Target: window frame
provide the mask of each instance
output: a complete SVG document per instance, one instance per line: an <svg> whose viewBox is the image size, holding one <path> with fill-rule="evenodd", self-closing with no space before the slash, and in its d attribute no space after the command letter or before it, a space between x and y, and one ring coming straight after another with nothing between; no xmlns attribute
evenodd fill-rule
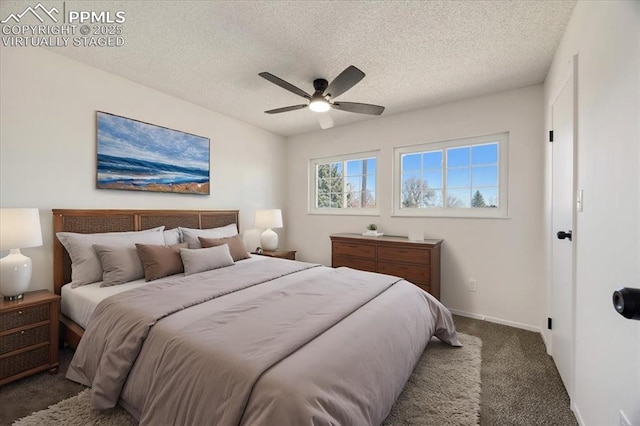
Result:
<svg viewBox="0 0 640 426"><path fill-rule="evenodd" d="M380 151L375 150L357 153L310 159L308 163L308 174L309 178L308 193L308 214L321 215L347 215L376 216L380 215L379 185ZM361 160L375 158L376 165L375 176L375 198L376 202L375 207L351 207L329 208L320 208L316 207L317 195L317 166L319 165L338 162L342 162L345 173L345 181L344 185L346 185L346 162L353 160Z"/></svg>
<svg viewBox="0 0 640 426"><path fill-rule="evenodd" d="M494 134L418 144L394 148L393 177L393 203L392 216L411 217L437 217L460 218L508 218L508 176L509 172L508 161L509 131ZM447 186L446 149L467 146L481 145L498 142L498 192L499 206L495 208L449 207L445 205ZM443 207L402 207L402 155L443 150L442 169Z"/></svg>

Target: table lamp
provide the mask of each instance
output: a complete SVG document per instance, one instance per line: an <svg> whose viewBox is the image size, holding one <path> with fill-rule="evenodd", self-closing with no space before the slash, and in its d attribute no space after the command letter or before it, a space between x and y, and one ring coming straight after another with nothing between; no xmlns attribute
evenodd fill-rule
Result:
<svg viewBox="0 0 640 426"><path fill-rule="evenodd" d="M14 300L22 298L30 283L32 274L32 260L20 252L20 248L37 247L43 244L38 208L0 208L0 250L4 251L9 250L9 254L0 260L0 292L6 300Z"/></svg>
<svg viewBox="0 0 640 426"><path fill-rule="evenodd" d="M282 213L280 209L272 209L270 210L260 210L256 211L255 220L255 228L267 228L261 235L260 240L262 249L272 251L276 249L278 245L278 235L271 228L283 228Z"/></svg>

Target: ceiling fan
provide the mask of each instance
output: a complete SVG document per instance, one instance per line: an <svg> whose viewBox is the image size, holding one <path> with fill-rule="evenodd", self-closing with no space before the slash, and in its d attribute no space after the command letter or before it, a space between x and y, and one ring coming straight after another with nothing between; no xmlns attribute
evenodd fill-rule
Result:
<svg viewBox="0 0 640 426"><path fill-rule="evenodd" d="M317 79L313 81L313 86L315 91L312 95L268 72L261 72L259 75L269 81L297 95L309 100L309 104L301 104L264 111L268 114L275 114L302 109L307 107L314 112L325 112L332 108L343 111L350 112L373 115L381 115L386 107L370 104L347 102L335 102L334 99L349 90L365 77L365 73L360 70L352 64L343 71L329 84L326 79ZM327 128L322 124L328 120L320 120L322 128Z"/></svg>

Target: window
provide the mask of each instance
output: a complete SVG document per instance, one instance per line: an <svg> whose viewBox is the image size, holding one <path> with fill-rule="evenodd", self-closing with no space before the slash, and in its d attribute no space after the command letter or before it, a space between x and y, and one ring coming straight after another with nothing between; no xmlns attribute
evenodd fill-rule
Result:
<svg viewBox="0 0 640 426"><path fill-rule="evenodd" d="M432 143L395 149L394 198L394 214L410 216L496 217L507 217L507 167L508 133L501 134Z"/></svg>
<svg viewBox="0 0 640 426"><path fill-rule="evenodd" d="M371 152L321 159L311 159L310 164L310 213L349 214L378 214L376 189L377 177L377 152Z"/></svg>

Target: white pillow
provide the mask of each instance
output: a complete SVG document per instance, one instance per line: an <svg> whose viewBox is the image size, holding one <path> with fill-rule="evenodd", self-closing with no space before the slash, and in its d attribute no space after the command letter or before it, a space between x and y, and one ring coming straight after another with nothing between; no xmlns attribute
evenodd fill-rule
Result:
<svg viewBox="0 0 640 426"><path fill-rule="evenodd" d="M196 249L202 247L198 237L209 238L223 238L232 237L238 234L236 224L231 224L221 227L207 229L179 228L184 242L187 242L190 249Z"/></svg>
<svg viewBox="0 0 640 426"><path fill-rule="evenodd" d="M165 245L173 245L178 244L182 242L180 228L174 228L170 230L165 230L163 233L165 241Z"/></svg>
<svg viewBox="0 0 640 426"><path fill-rule="evenodd" d="M224 245L201 249L187 249L181 248L180 253L183 263L185 276L205 271L233 265L234 263L233 259L230 253L229 246L225 243Z"/></svg>
<svg viewBox="0 0 640 426"><path fill-rule="evenodd" d="M144 271L142 263L137 253L136 246L109 246L94 244L93 247L100 261L103 272L103 282L99 287L107 287L126 283L144 277Z"/></svg>
<svg viewBox="0 0 640 426"><path fill-rule="evenodd" d="M66 232L59 232L56 234L59 240L68 252L72 262L72 288L91 283L103 280L103 270L99 260L93 248L94 244L114 246L133 246L135 249L135 243L165 245L163 235L164 225L153 229L142 231L85 234Z"/></svg>

